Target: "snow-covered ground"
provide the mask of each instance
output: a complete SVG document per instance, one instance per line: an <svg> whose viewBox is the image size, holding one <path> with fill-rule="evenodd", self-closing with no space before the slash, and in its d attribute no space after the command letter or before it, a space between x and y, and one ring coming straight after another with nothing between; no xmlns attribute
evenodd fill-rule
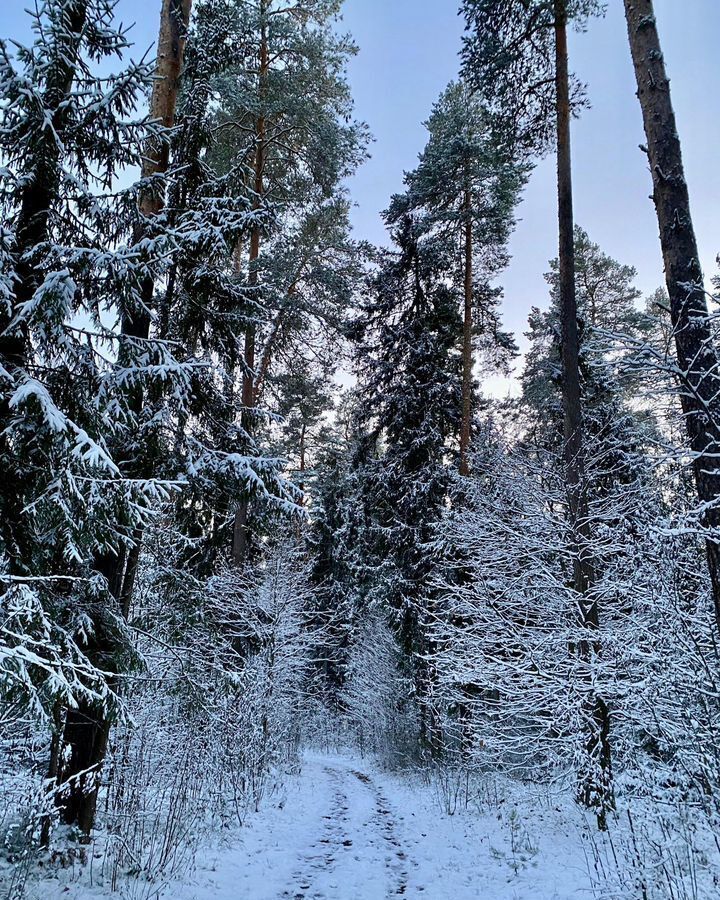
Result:
<svg viewBox="0 0 720 900"><path fill-rule="evenodd" d="M564 900L593 897L583 846L583 821L573 804L554 806L546 800L530 801L526 792L515 805L511 792L494 794L489 804L449 815L443 809L443 793L438 787L385 772L356 756L305 755L300 776L289 776L282 792L266 800L260 811L250 816L244 827L217 840L213 847L201 850L192 873L179 882L159 886L128 879L119 895L133 900L160 897L176 900L382 900L399 897L439 900ZM32 900L92 900L111 895L100 886L88 887L86 867L73 875L63 869L32 885L28 893Z"/></svg>
<svg viewBox="0 0 720 900"><path fill-rule="evenodd" d="M578 821L568 823L568 816L552 810L536 810L527 822L528 810L515 814L511 803L481 816L476 812L444 814L435 789L380 772L360 760L347 757L306 756L300 777L290 782L283 797L249 820L236 841L208 855L185 885L172 887L173 900L378 900L400 896L436 900L476 898L490 900L560 900L591 895Z"/></svg>

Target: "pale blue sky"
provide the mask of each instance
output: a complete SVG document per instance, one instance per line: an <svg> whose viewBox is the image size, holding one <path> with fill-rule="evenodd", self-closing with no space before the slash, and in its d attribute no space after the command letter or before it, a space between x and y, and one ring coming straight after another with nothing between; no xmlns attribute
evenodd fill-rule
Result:
<svg viewBox="0 0 720 900"><path fill-rule="evenodd" d="M384 238L379 215L393 192L401 188L403 170L413 167L426 138L422 124L436 96L457 72L462 21L457 17L457 0L345 0L345 25L360 46L360 55L351 62L350 77L359 117L367 121L374 135L373 156L350 185L357 206L353 219L358 236L380 243ZM607 18L592 22L587 34L573 35L571 42L572 67L588 85L592 107L573 126L576 219L606 251L638 269L640 289L648 293L662 283L662 268L654 210L648 196L652 186L644 157L638 149L643 137L620 0L609 0ZM720 29L719 0L656 0L655 5L673 92L701 252L708 277L716 273L715 255L720 249L720 235L716 222L720 209L720 121L716 101L720 84L720 57L715 46ZM557 246L553 158L540 163L526 191L512 245L513 261L504 278L506 325L522 337L530 305L546 302L543 274ZM143 50L155 40L160 0L119 0L118 11L124 21L136 20L135 41ZM24 10L30 0L0 0L0 36L27 36ZM493 383L494 393L507 389L503 382Z"/></svg>

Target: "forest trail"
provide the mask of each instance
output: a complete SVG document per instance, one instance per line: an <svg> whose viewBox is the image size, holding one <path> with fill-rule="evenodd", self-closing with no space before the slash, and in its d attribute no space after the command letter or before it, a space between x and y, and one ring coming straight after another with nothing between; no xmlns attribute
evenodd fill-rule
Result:
<svg viewBox="0 0 720 900"><path fill-rule="evenodd" d="M294 900L314 900L343 896L342 891L374 890L373 897L406 895L408 883L408 858L399 837L399 817L373 779L363 772L333 763L323 763L320 775L331 798L321 822L316 824L309 847L301 851L298 868L293 874L292 883L281 895Z"/></svg>
<svg viewBox="0 0 720 900"><path fill-rule="evenodd" d="M307 755L299 778L290 780L284 795L265 799L261 812L249 818L237 842L204 856L191 882L171 891L172 900L386 900L399 897L439 900L560 900L587 895L588 883L571 834L548 836L555 846L546 853L532 852L524 859L510 858L507 830L499 815L444 815L433 790L377 771L356 758Z"/></svg>
<svg viewBox="0 0 720 900"><path fill-rule="evenodd" d="M241 833L240 847L221 852L204 884L198 884L187 896L197 900L213 897L222 900L363 900L408 896L411 870L419 868L408 847L418 843L409 840L404 828L404 818L372 775L362 769L358 760L312 755L305 757L301 776L287 788L287 796L267 800L264 808ZM414 885L413 889L423 893L423 885Z"/></svg>

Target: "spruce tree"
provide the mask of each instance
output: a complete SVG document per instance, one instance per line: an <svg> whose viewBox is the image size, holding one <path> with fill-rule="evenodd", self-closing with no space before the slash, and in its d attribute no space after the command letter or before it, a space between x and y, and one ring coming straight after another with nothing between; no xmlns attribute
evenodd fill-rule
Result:
<svg viewBox="0 0 720 900"><path fill-rule="evenodd" d="M92 826L99 771L116 700L112 675L128 666L131 654L110 561L122 556L134 533L146 524L158 496L166 496L168 486L148 478L127 478L112 452L125 433L138 427L132 394L161 369L164 377L176 369L164 348L146 346L133 367L123 365L113 318L141 304L142 282L161 250L162 240L148 239L140 253L133 243L133 224L137 216L137 191L116 188L120 171L141 164L141 148L150 140L162 140L162 131L136 112L153 69L140 63L100 76L97 68L125 55L130 45L126 31L116 25L111 0L46 0L33 15L34 45L15 49L14 59L3 44L0 71L2 97L3 219L6 238L3 276L8 289L2 311L0 421L4 478L1 490L3 566L11 592L19 593L20 605L9 604L10 615L27 627L14 634L36 646L37 662L30 666L17 655L27 689L37 688L36 703L51 716L54 732L50 774L64 789L60 798L66 819L87 833Z"/></svg>
<svg viewBox="0 0 720 900"><path fill-rule="evenodd" d="M442 258L431 243L424 243L412 215L402 215L398 221L388 216L397 249L386 254L362 308L357 335L360 339L357 355L361 394L359 416L364 432L357 463L361 484L362 532L359 538L366 569L363 588L366 604L376 601L389 610L423 711L421 726L423 743L433 752L439 751L439 738L431 704L432 674L425 660L431 593L428 582L434 566L427 545L448 497L451 476L447 463L460 422L461 362L460 291L445 279Z"/></svg>
<svg viewBox="0 0 720 900"><path fill-rule="evenodd" d="M501 293L490 283L508 262L507 244L514 221L513 214L524 179L525 169L506 155L493 130L491 116L466 83L458 82L450 85L437 101L426 124L430 136L416 169L406 175L407 194L395 201L396 206L410 209L415 213L428 241L436 244L436 254L445 256L448 274L463 288L463 381L459 463L461 474L468 475L472 416L473 371L475 362L472 339L479 336L485 358L495 365L506 365L515 348L511 337L501 330L498 308Z"/></svg>
<svg viewBox="0 0 720 900"><path fill-rule="evenodd" d="M170 131L175 123L175 115L192 0L162 0L158 41L150 101L149 118L163 128L145 138L141 160L141 178L137 188L137 204L139 213L132 225L132 237L141 255L145 241L151 246L153 239L165 239L163 224L157 222L165 203L166 179L170 156ZM145 262L150 263L142 274L137 297L134 302L121 304L119 311L120 323L120 339L117 353L120 366L129 371L145 367L148 362L164 364L165 348L156 343L154 354L150 341L152 320L156 314L155 285L164 273L163 268L146 255ZM148 411L148 384L146 379L122 386L127 393L126 402L137 421L128 425L113 447L113 454L127 478L150 478L155 474L160 448L158 421L153 417L157 410ZM107 554L98 560L127 619L132 599L143 535L142 528L136 528L119 554ZM157 395L157 384L153 383L153 393Z"/></svg>
<svg viewBox="0 0 720 900"><path fill-rule="evenodd" d="M353 398L349 395L335 408L335 421L325 432L317 455L312 486L310 525L306 540L312 563L311 580L313 587L317 614L326 622L328 639L316 663L319 679L319 689L329 710L340 711L343 704L342 691L348 672L350 646L357 627L363 620L366 612L362 600L362 563L359 537L363 532L364 520L360 506L359 467L352 465L355 457L354 410Z"/></svg>

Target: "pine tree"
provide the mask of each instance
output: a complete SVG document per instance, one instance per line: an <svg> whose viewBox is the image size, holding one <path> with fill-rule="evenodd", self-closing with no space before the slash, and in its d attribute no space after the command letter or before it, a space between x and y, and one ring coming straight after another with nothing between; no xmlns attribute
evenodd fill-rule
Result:
<svg viewBox="0 0 720 900"><path fill-rule="evenodd" d="M604 253L580 227L575 228L576 293L578 309L581 392L588 439L596 459L603 454L597 454L598 442L606 438L623 443L618 437L626 422L632 421L637 429L647 426L649 437L655 427L651 418L644 410L634 363L635 348L643 346L655 333L656 319L636 307L641 295L633 283L636 275L635 268L619 263ZM527 334L530 345L521 379L523 392L516 411L528 419L525 443L557 449L562 445L562 425L559 288L558 263L556 259L551 261L551 271L545 276L550 288L550 307L546 312L533 307L529 319L530 330ZM594 475L589 481L588 488L591 492L597 487Z"/></svg>
<svg viewBox="0 0 720 900"><path fill-rule="evenodd" d="M290 6L273 0L237 0L232 6L242 26L241 52L223 80L221 106L216 127L222 138L217 153L219 159L228 154L237 159L244 152L248 173L247 189L257 212L271 199L277 219L275 233L279 235L282 225L312 218L324 205L342 198L341 180L352 172L364 155L365 130L352 121L352 103L344 73L348 57L356 51L350 39L337 33L333 25L342 4L337 0L299 0ZM250 433L255 425L256 368L270 365L274 347L257 350L263 321L271 320L267 338L269 346L284 318L285 298L300 296L299 286L306 274L307 249L293 261L301 266L289 279L283 272L286 287L274 317L270 300L274 289L272 241L273 229L266 229L258 218L252 229L246 246L237 250L242 272L256 305L257 314L245 329L242 382L243 426ZM244 493L238 500L234 533L233 556L238 565L245 558L249 544L249 497ZM315 242L307 262L311 265L323 250L325 237Z"/></svg>
<svg viewBox="0 0 720 900"><path fill-rule="evenodd" d="M588 662L587 680L591 682L591 659L599 652L598 633L600 625L598 598L593 589L595 577L587 499L586 453L580 388L579 351L575 278L570 123L572 104L572 83L568 67L567 24L574 19L580 22L601 9L595 0L465 0L463 6L471 33L465 44L465 72L497 117L500 133L512 149L540 152L548 148L554 136L557 153L558 217L559 229L559 281L561 305L561 343L564 449L569 528L574 546L574 580L579 616L588 633L577 650ZM606 810L613 805L610 771L609 723L606 702L599 695L591 700L592 711L588 714L588 758L598 763L579 788L580 799L597 809L599 828L606 828Z"/></svg>
<svg viewBox="0 0 720 900"><path fill-rule="evenodd" d="M269 239L267 251L262 258L266 285L266 321L262 330L255 384L255 404L262 401L268 378L273 372L287 369L296 355L307 354L309 348L323 359L336 360L343 351L343 339L357 284L364 279L369 247L350 239L349 204L344 187L338 186L332 197L315 196L315 192L304 201L299 196Z"/></svg>

